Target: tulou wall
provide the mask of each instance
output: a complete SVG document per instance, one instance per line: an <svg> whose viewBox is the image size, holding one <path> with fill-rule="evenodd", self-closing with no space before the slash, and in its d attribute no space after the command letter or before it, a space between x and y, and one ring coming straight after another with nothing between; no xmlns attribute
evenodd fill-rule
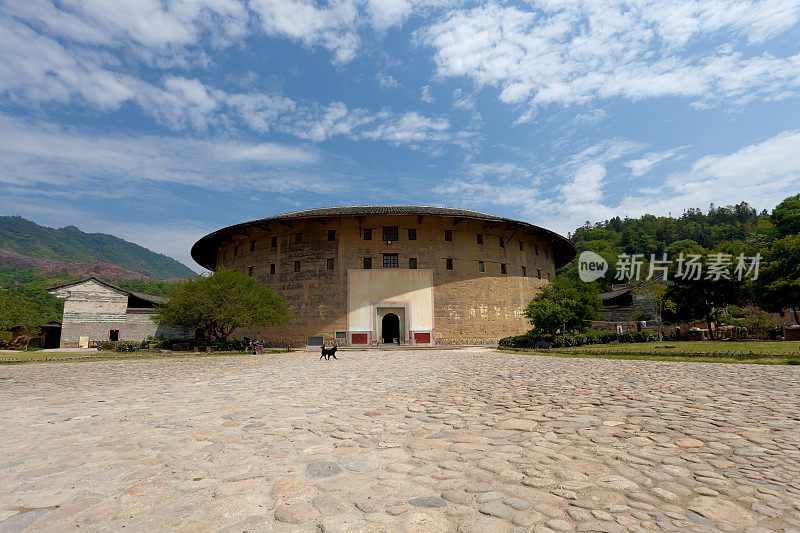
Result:
<svg viewBox="0 0 800 533"><path fill-rule="evenodd" d="M522 311L538 290L556 273L551 240L534 230L504 223L433 215L366 215L314 218L254 224L217 243L215 264L251 276L287 299L294 321L286 328L240 329L235 335L260 338L273 345L303 346L309 337L323 336L326 343L361 344L367 333L367 343L381 342L379 316L391 306L404 313L402 341L409 344L490 344L505 336L526 332L530 327ZM384 240L383 227L397 227L396 240ZM397 267L384 267L384 254L397 254ZM365 269L364 259L371 260L371 269Z"/></svg>

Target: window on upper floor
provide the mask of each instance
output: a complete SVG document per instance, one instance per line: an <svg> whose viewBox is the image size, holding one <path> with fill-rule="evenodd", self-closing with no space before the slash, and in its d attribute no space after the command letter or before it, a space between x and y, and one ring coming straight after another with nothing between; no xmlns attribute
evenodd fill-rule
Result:
<svg viewBox="0 0 800 533"><path fill-rule="evenodd" d="M446 270L452 271L453 269L454 271L453 260L452 258L451 258L447 258L446 261Z"/></svg>
<svg viewBox="0 0 800 533"><path fill-rule="evenodd" d="M300 232L296 233L295 234L295 244L301 244L302 242L302 233L298 233Z"/></svg>
<svg viewBox="0 0 800 533"><path fill-rule="evenodd" d="M519 243L519 247L520 251L524 251L524 244L522 240L520 240Z"/></svg>
<svg viewBox="0 0 800 533"><path fill-rule="evenodd" d="M409 228L408 231L408 240L417 240L417 230L414 228Z"/></svg>
<svg viewBox="0 0 800 533"><path fill-rule="evenodd" d="M452 230L445 230L444 233L444 237L445 241L452 241Z"/></svg>
<svg viewBox="0 0 800 533"><path fill-rule="evenodd" d="M327 270L331 271L335 269L335 260L331 258L330 258L326 260L326 266Z"/></svg>
<svg viewBox="0 0 800 533"><path fill-rule="evenodd" d="M255 247L256 243L255 241L251 241L250 244L250 250L251 252L255 251Z"/></svg>
<svg viewBox="0 0 800 533"><path fill-rule="evenodd" d="M503 237L501 235L499 238L499 244L500 248L505 248L505 242Z"/></svg>
<svg viewBox="0 0 800 533"><path fill-rule="evenodd" d="M390 241L397 241L399 238L399 231L397 226L383 226L383 241L389 242Z"/></svg>
<svg viewBox="0 0 800 533"><path fill-rule="evenodd" d="M478 270L480 273L484 273L485 271L485 266L484 261L478 261Z"/></svg>
<svg viewBox="0 0 800 533"><path fill-rule="evenodd" d="M328 230L327 233L327 240L330 241L335 241L336 237L336 230Z"/></svg>
<svg viewBox="0 0 800 533"><path fill-rule="evenodd" d="M363 230L363 239L366 240L372 240L372 229L370 228L368 228Z"/></svg>
<svg viewBox="0 0 800 533"><path fill-rule="evenodd" d="M251 266L249 267L248 268L248 276L251 277L253 276L253 272L254 268Z"/></svg>
<svg viewBox="0 0 800 533"><path fill-rule="evenodd" d="M363 268L366 269L371 269L372 267L372 262L370 257L367 257L363 258Z"/></svg>
<svg viewBox="0 0 800 533"><path fill-rule="evenodd" d="M276 236L272 236L271 239L271 247L273 248L277 248L278 244L278 237Z"/></svg>
<svg viewBox="0 0 800 533"><path fill-rule="evenodd" d="M482 245L484 241L483 236L482 234L477 234L477 244L478 244Z"/></svg>
<svg viewBox="0 0 800 533"><path fill-rule="evenodd" d="M505 263L501 263L501 273L502 275L506 275L507 273L507 266Z"/></svg>
<svg viewBox="0 0 800 533"><path fill-rule="evenodd" d="M270 274L273 275L276 273L276 265L275 263L271 263L270 266Z"/></svg>
<svg viewBox="0 0 800 533"><path fill-rule="evenodd" d="M238 248L239 248L238 246L234 246L234 248L233 255L236 256L238 255Z"/></svg>
<svg viewBox="0 0 800 533"><path fill-rule="evenodd" d="M411 257L410 259L409 257L408 263L409 269L417 269L417 258L413 257Z"/></svg>
<svg viewBox="0 0 800 533"><path fill-rule="evenodd" d="M294 261L294 272L296 273L300 272L301 268L301 264L300 261Z"/></svg>

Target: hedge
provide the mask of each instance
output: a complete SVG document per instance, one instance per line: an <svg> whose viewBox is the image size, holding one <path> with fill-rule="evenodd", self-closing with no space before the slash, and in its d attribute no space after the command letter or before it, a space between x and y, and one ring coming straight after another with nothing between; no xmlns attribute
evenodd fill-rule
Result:
<svg viewBox="0 0 800 533"><path fill-rule="evenodd" d="M606 344L614 342L627 343L659 341L658 333L654 331L630 331L619 334L615 332L589 332L581 334L539 335L532 330L523 335L507 337L500 339L499 346L505 348L557 348L579 346L590 344Z"/></svg>

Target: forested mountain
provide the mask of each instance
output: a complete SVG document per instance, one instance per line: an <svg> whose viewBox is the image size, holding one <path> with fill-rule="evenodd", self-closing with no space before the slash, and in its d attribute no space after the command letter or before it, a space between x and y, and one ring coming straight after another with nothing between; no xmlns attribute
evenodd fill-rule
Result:
<svg viewBox="0 0 800 533"><path fill-rule="evenodd" d="M759 253L763 254L776 238L783 236L781 229L775 227L773 217L765 210L759 213L745 202L733 206L717 207L712 204L706 213L696 208L689 208L678 218L648 215L637 218L616 218L592 224L588 222L569 235L579 254L586 249L602 255L613 267L600 281L601 290L607 290L614 278L613 266L620 254L643 254L646 263L654 253L660 259L665 252L669 259L683 251L701 253L712 250L737 255L743 252L747 257ZM561 270L563 274L577 279L577 258Z"/></svg>
<svg viewBox="0 0 800 533"><path fill-rule="evenodd" d="M58 229L42 226L18 216L0 216L0 251L11 252L4 255L20 261L18 256L67 263L107 263L150 278L163 279L185 278L194 274L187 266L169 257L111 235L99 233L86 233L73 226ZM34 269L43 270L38 264L30 264ZM122 279L133 279L129 276Z"/></svg>

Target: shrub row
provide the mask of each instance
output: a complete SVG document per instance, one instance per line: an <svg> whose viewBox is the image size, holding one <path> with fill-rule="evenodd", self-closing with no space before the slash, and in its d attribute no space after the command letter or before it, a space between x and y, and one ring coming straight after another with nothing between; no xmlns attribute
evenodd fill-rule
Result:
<svg viewBox="0 0 800 533"><path fill-rule="evenodd" d="M590 344L606 344L614 342L627 343L659 341L657 331L631 331L620 334L613 332L589 332L580 334L542 335L536 334L533 330L523 335L502 338L499 342L499 347L510 348L555 348L579 346Z"/></svg>
<svg viewBox="0 0 800 533"><path fill-rule="evenodd" d="M135 341L104 341L98 345L98 350L108 351L125 352L134 352L140 347L140 343Z"/></svg>

